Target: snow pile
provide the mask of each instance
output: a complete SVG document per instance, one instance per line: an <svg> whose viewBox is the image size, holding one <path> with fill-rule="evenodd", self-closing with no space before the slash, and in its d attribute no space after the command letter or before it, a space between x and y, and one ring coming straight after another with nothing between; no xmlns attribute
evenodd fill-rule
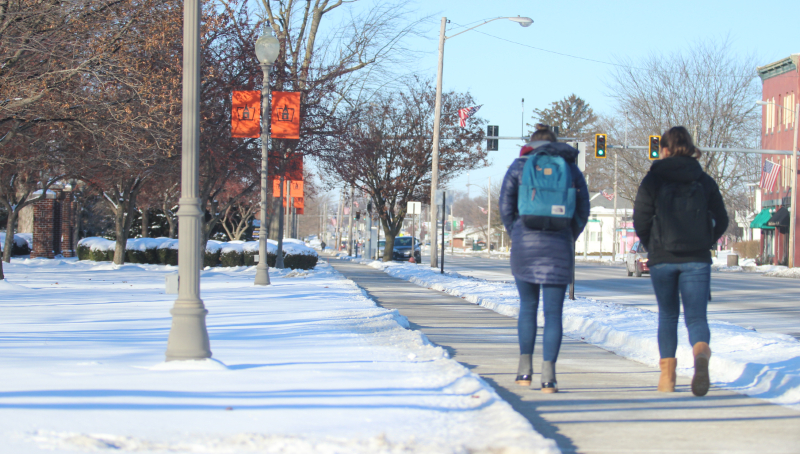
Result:
<svg viewBox="0 0 800 454"><path fill-rule="evenodd" d="M32 234L28 233L14 233L14 244L18 247L28 247L28 249L32 249ZM0 249L5 245L6 236L6 232L0 232Z"/></svg>
<svg viewBox="0 0 800 454"><path fill-rule="evenodd" d="M713 357L710 363L712 377L715 385L800 410L800 341L788 335L760 333L730 323L710 321ZM598 346L614 353L655 367L659 360L657 341L658 314L652 311L585 298L565 301L563 317L564 334ZM382 270L390 275L410 281L419 285L451 294L509 316L519 317L519 299L515 284L484 280L452 273L440 274L439 270L400 262L386 262L356 260L371 267ZM679 325L679 347L677 355L680 374L690 376L693 372L692 351L682 319ZM543 327L543 312L540 304L539 323Z"/></svg>
<svg viewBox="0 0 800 454"><path fill-rule="evenodd" d="M164 294L164 275L174 270L161 265L125 265L119 269L70 259L59 260L29 259L6 264L8 273L26 292L0 292L0 329L4 339L0 359L4 372L3 391L0 395L0 431L4 452L87 452L104 451L236 453L473 453L557 453L555 442L543 438L486 383L417 332L406 329L408 321L396 312L377 307L356 285L342 277L323 261L314 271L270 270L272 286L254 287L254 267L204 270L201 283L213 360L163 363L172 319L169 312L177 296Z"/></svg>
<svg viewBox="0 0 800 454"><path fill-rule="evenodd" d="M139 238L127 240L126 249L131 250L144 251L148 249L178 249L178 239L161 238ZM236 241L224 242L209 240L205 250L210 253L235 251L240 252L258 252L258 241ZM285 254L317 256L317 252L300 240L285 238L283 242L283 249ZM99 237L88 237L80 240L77 246L83 246L96 251L115 251L115 241ZM267 243L268 253L277 254L277 241L268 239Z"/></svg>
<svg viewBox="0 0 800 454"><path fill-rule="evenodd" d="M765 273L764 276L772 277L795 278L800 278L800 268L790 268L782 266L774 266L773 269Z"/></svg>

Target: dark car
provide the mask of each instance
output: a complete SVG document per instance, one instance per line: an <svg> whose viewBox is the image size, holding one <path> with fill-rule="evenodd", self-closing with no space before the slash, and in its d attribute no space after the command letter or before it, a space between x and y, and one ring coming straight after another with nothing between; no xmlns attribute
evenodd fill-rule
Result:
<svg viewBox="0 0 800 454"><path fill-rule="evenodd" d="M631 248L626 254L626 262L627 276L635 275L637 277L641 277L643 273L649 273L650 271L647 265L647 258L648 254L644 246L640 241L636 241Z"/></svg>
<svg viewBox="0 0 800 454"><path fill-rule="evenodd" d="M394 260L408 261L411 256L412 241L412 237L398 237L394 239L394 244L392 258ZM414 239L414 257L417 263L421 263L421 253L419 240Z"/></svg>

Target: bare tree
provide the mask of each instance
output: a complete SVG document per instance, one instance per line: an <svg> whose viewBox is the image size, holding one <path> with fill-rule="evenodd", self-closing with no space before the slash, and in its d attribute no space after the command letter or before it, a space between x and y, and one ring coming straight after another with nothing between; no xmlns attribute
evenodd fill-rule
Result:
<svg viewBox="0 0 800 454"><path fill-rule="evenodd" d="M374 209L378 211L386 239L384 260L391 260L394 239L401 229L408 202L425 200L430 188L432 157L432 130L435 92L431 83L413 80L403 92L390 92L374 98L373 102L349 113L349 133L341 138L340 146L327 149L319 158L320 165L331 177L360 188L370 196ZM443 184L461 172L486 165L486 152L481 148L483 120L475 116L468 119L468 128L460 128L456 115L443 116L441 123L442 139L440 146L440 180ZM447 92L442 97L442 109L446 112L454 112L460 107L475 104L470 94Z"/></svg>
<svg viewBox="0 0 800 454"><path fill-rule="evenodd" d="M646 145L648 135L659 135L671 126L682 125L692 132L697 144L703 147L758 147L761 110L754 107L754 100L760 96L755 57L733 55L730 40L699 42L684 53L665 55L655 54L636 62L622 58L608 85L616 101L616 116L601 120L612 144L623 144L626 119L629 145ZM746 183L757 181L760 170L759 156L722 152L704 153L700 161L705 171L717 181L728 209L736 209L746 202ZM636 189L650 165L645 151L619 152L620 197L630 200L634 200ZM613 161L607 158L604 163L606 176Z"/></svg>

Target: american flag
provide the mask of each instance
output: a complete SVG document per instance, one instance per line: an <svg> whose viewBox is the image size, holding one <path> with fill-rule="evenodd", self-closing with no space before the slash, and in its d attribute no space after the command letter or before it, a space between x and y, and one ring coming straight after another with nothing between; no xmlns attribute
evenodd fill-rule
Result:
<svg viewBox="0 0 800 454"><path fill-rule="evenodd" d="M484 208L480 206L478 206L478 207L483 214L488 214L488 211Z"/></svg>
<svg viewBox="0 0 800 454"><path fill-rule="evenodd" d="M765 160L762 170L762 174L760 184L759 186L763 189L767 189L768 191L772 191L775 185L781 166L768 160Z"/></svg>
<svg viewBox="0 0 800 454"><path fill-rule="evenodd" d="M475 114L479 110L482 105L478 105L480 106L475 106L466 108L458 109L458 113L460 120L460 127L466 127L466 119Z"/></svg>
<svg viewBox="0 0 800 454"><path fill-rule="evenodd" d="M616 194L611 193L607 193L604 189L602 192L602 194L603 196L610 201L614 199L615 195Z"/></svg>

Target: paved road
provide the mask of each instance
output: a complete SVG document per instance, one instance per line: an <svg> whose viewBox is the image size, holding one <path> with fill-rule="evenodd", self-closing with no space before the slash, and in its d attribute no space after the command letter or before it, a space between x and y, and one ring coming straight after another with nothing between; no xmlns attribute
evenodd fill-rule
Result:
<svg viewBox="0 0 800 454"><path fill-rule="evenodd" d="M788 334L800 339L800 279L770 278L754 273L712 272L712 300L709 305L709 319L729 322L761 331ZM641 278L627 277L624 266L594 264L577 262L576 269L576 295L631 305L656 311L656 302L648 274ZM455 257L447 255L445 259L446 270L455 271L461 274L497 281L513 281L508 260L473 257ZM429 263L430 258L423 257L423 263Z"/></svg>
<svg viewBox="0 0 800 454"><path fill-rule="evenodd" d="M452 357L482 377L544 436L554 439L564 453L797 453L800 449L800 413L755 399L712 387L705 398L693 398L689 389L689 379L679 377L676 394L656 393L657 371L582 342L565 338L557 368L560 393L543 395L539 390L516 386L514 382L518 351L515 320L441 292L427 289L359 264L329 259L334 268L357 283L381 306L397 310L411 321L411 328L421 330L433 342L448 350ZM534 362L535 371L539 371L541 342L539 337Z"/></svg>

